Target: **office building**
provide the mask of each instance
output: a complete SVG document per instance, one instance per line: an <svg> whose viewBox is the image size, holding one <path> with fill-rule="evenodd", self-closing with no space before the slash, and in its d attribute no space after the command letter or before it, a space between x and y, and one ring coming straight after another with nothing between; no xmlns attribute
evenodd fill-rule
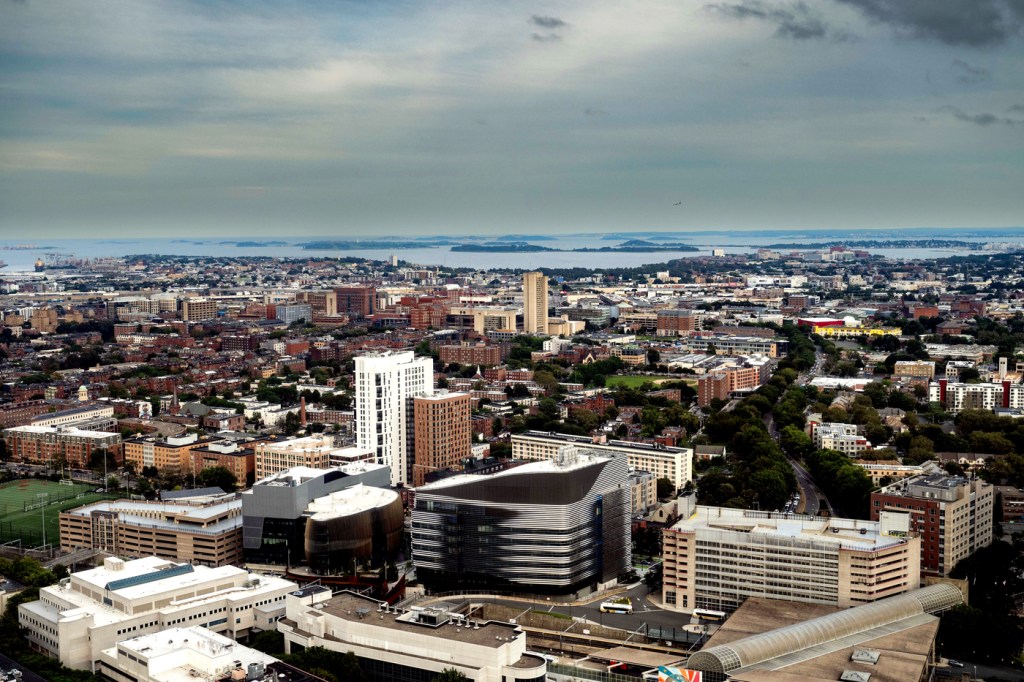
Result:
<svg viewBox="0 0 1024 682"><path fill-rule="evenodd" d="M308 291L300 293L300 299L307 303L311 306L311 313L317 315L334 316L338 314L337 301L337 295L335 291L327 290L325 291Z"/></svg>
<svg viewBox="0 0 1024 682"><path fill-rule="evenodd" d="M331 453L335 451L333 437L329 435L319 434L315 435L278 441L258 442L255 448L255 479L260 480L294 467L302 467L324 469L329 468L331 461Z"/></svg>
<svg viewBox="0 0 1024 682"><path fill-rule="evenodd" d="M436 606L418 610L395 608L369 597L346 591L332 595L330 589L311 585L286 597L286 616L277 623L278 630L284 634L286 653L317 646L341 653L352 652L357 658L361 670L374 680L399 680L411 682L430 682L446 669L453 669L475 682L544 682L547 678L547 663L543 657L527 653L526 635L518 625L506 622L477 620Z"/></svg>
<svg viewBox="0 0 1024 682"><path fill-rule="evenodd" d="M526 272L523 276L523 327L525 332L529 334L548 334L548 282L544 272Z"/></svg>
<svg viewBox="0 0 1024 682"><path fill-rule="evenodd" d="M393 484L404 484L411 481L414 459L413 419L412 397L419 395L432 395L434 391L433 378L433 360L429 357L415 357L412 351L365 354L355 358L355 404L357 445L374 452L377 463L390 467Z"/></svg>
<svg viewBox="0 0 1024 682"><path fill-rule="evenodd" d="M63 551L70 552L83 548L100 550L121 557L138 557L152 556L210 566L238 564L242 563L242 502L235 495L227 495L203 503L187 500L161 501L157 502L118 500L97 502L60 513L60 546Z"/></svg>
<svg viewBox="0 0 1024 682"><path fill-rule="evenodd" d="M182 321L188 321L195 322L208 320L216 318L218 314L219 307L216 301L200 298L186 298L181 301L180 313Z"/></svg>
<svg viewBox="0 0 1024 682"><path fill-rule="evenodd" d="M624 457L607 457L579 451L567 445L555 459L529 463L488 476L468 474L454 476L417 488L412 518L413 558L419 577L428 584L461 585L480 584L491 588L567 593L614 583L631 563L630 515L631 493L628 467Z"/></svg>
<svg viewBox="0 0 1024 682"><path fill-rule="evenodd" d="M871 518L877 520L884 511L893 510L909 513L911 517L911 530L921 536L921 570L924 575L947 576L960 560L992 542L995 501L995 487L981 480L946 475L939 473L904 479L891 484L871 494Z"/></svg>
<svg viewBox="0 0 1024 682"><path fill-rule="evenodd" d="M577 436L552 432L528 431L520 434L513 434L511 441L513 458L531 460L550 460L555 458L564 446L571 444L583 449L607 456L626 455L629 469L651 472L657 478L668 478L677 490L683 488L692 478L693 449L617 440L597 441L589 436Z"/></svg>
<svg viewBox="0 0 1024 682"><path fill-rule="evenodd" d="M275 315L277 319L286 324L292 324L301 320L307 322L312 322L312 308L310 304L306 303L292 303L290 304L277 304L275 307Z"/></svg>
<svg viewBox="0 0 1024 682"><path fill-rule="evenodd" d="M386 488L390 486L390 475L387 467L369 462L357 462L337 468L316 469L307 467L294 467L259 480L248 490L241 493L243 522L243 549L246 563L285 566L299 563L305 560L306 519L304 514L312 501L356 485L362 485Z"/></svg>
<svg viewBox="0 0 1024 682"><path fill-rule="evenodd" d="M7 445L8 457L13 461L51 466L56 468L67 466L78 468L87 468L94 454L109 452L119 465L123 462L121 434L98 431L84 430L73 427L25 425L4 429L3 436Z"/></svg>
<svg viewBox="0 0 1024 682"><path fill-rule="evenodd" d="M432 395L416 396L413 400L414 424L414 461L412 475L413 486L419 486L424 483L426 474L433 471L457 466L471 456L472 434L471 422L472 402L470 394L442 391Z"/></svg>
<svg viewBox="0 0 1024 682"><path fill-rule="evenodd" d="M931 361L925 361L914 360L910 361L896 361L894 367L893 375L900 377L921 377L929 379L933 379L935 375L935 363Z"/></svg>
<svg viewBox="0 0 1024 682"><path fill-rule="evenodd" d="M744 337L739 336L710 335L685 337L680 340L681 347L692 352L707 353L713 349L717 354L734 355L747 355L756 354L765 355L771 358L777 358L785 356L788 352L788 340L758 337L754 336Z"/></svg>
<svg viewBox="0 0 1024 682"><path fill-rule="evenodd" d="M19 621L32 648L59 660L66 667L94 671L103 651L126 639L176 626L200 625L235 639L263 630L270 630L284 613L284 596L296 589L295 583L276 577L255 574L234 566L205 567L148 557L128 561L108 556L100 567L74 573L56 585L40 588L38 600L20 604L18 608Z"/></svg>
<svg viewBox="0 0 1024 682"><path fill-rule="evenodd" d="M376 312L376 289L371 286L347 286L334 288L336 299L336 308L338 313L345 313L357 317L369 317Z"/></svg>
<svg viewBox="0 0 1024 682"><path fill-rule="evenodd" d="M665 608L688 611L694 608L734 611L748 596L847 607L918 589L920 582L920 539L909 532L909 515L897 512L883 514L880 521L812 517L693 505L680 522L663 532L663 601Z"/></svg>

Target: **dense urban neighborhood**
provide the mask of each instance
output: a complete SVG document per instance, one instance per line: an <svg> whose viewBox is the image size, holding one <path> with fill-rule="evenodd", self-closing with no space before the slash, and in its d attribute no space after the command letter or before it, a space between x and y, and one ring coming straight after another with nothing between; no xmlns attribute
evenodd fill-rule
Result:
<svg viewBox="0 0 1024 682"><path fill-rule="evenodd" d="M0 272L0 474L0 671L17 670L22 679L169 682L190 679L322 681L379 680L569 681L682 680L719 681L1024 679L1024 255L1017 244L995 243L962 256L893 258L874 253L883 244L810 244L693 256L640 267L484 269L427 266L391 259L141 255L37 261L34 272Z"/></svg>

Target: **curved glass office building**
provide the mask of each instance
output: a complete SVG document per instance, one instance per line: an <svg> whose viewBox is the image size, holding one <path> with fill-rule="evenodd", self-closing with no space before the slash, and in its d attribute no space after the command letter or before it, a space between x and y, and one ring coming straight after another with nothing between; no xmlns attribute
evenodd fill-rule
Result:
<svg viewBox="0 0 1024 682"><path fill-rule="evenodd" d="M568 445L555 459L528 463L493 475L460 475L417 488L412 520L413 557L418 576L426 583L463 586L482 585L492 588L565 593L614 581L631 566L629 469L626 457L606 457L583 453Z"/></svg>

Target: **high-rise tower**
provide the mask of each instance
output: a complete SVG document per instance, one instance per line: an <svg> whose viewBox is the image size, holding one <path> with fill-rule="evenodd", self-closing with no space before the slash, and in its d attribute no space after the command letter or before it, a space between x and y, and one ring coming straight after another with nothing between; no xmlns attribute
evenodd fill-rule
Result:
<svg viewBox="0 0 1024 682"><path fill-rule="evenodd" d="M524 332L534 334L548 334L548 284L547 279L543 272L536 271L524 274L523 286L524 316Z"/></svg>

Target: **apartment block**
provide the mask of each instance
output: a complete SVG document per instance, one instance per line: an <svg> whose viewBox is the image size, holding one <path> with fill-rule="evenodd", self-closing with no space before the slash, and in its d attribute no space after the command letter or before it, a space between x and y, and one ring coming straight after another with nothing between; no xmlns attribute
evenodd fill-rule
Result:
<svg viewBox="0 0 1024 682"><path fill-rule="evenodd" d="M929 379L933 379L935 375L935 363L931 361L896 361L893 374L896 376L923 377Z"/></svg>
<svg viewBox="0 0 1024 682"><path fill-rule="evenodd" d="M298 587L293 582L275 577L255 574L234 566L206 567L148 557L127 561L109 556L100 567L74 573L58 584L39 589L39 599L18 605L18 617L32 648L59 660L66 667L95 671L103 651L126 639L175 627L201 626L234 639L264 630L273 630L277 620L285 614L284 598Z"/></svg>
<svg viewBox="0 0 1024 682"><path fill-rule="evenodd" d="M663 533L663 603L667 609L688 611L697 608L733 611L749 597L850 607L918 589L920 582L920 539L908 532L909 520L907 513L887 513L878 521L814 517L691 505L692 512Z"/></svg>
<svg viewBox="0 0 1024 682"><path fill-rule="evenodd" d="M193 448L190 452L189 456L191 460L188 471L198 473L207 468L222 467L231 472L240 487L247 487L255 481L255 444L243 444L241 448L236 441L213 441L202 447Z"/></svg>
<svg viewBox="0 0 1024 682"><path fill-rule="evenodd" d="M523 322L524 331L529 334L548 334L548 281L543 272L528 272L523 275Z"/></svg>
<svg viewBox="0 0 1024 682"><path fill-rule="evenodd" d="M424 485L426 475L432 471L455 467L471 456L472 434L471 423L472 403L471 396L467 393L439 392L428 396L418 396L413 399L414 423L414 458L412 481L414 486Z"/></svg>
<svg viewBox="0 0 1024 682"><path fill-rule="evenodd" d="M100 550L117 556L138 558L152 556L210 566L238 564L242 563L242 501L233 495L204 503L174 500L155 502L120 500L99 502L60 513L60 544L63 551L70 552L83 548Z"/></svg>
<svg viewBox="0 0 1024 682"><path fill-rule="evenodd" d="M156 467L160 472L183 473L191 473L191 451L205 446L216 439L201 436L193 433L161 440L155 437L143 437L131 439L124 442L124 459L135 466L137 472L146 467Z"/></svg>
<svg viewBox="0 0 1024 682"><path fill-rule="evenodd" d="M857 425L852 424L823 422L818 424L808 420L808 426L812 440L816 448L837 451L852 456L871 448L871 443L863 436L857 434Z"/></svg>
<svg viewBox="0 0 1024 682"><path fill-rule="evenodd" d="M92 455L105 450L110 453L118 464L123 462L122 440L119 433L84 430L73 427L58 427L28 425L14 427L4 430L3 436L6 441L9 459L20 462L58 466L68 465L78 468L88 467Z"/></svg>
<svg viewBox="0 0 1024 682"><path fill-rule="evenodd" d="M457 363L462 365L491 366L502 364L501 347L492 345L463 343L459 345L444 345L438 347L439 358L444 364Z"/></svg>
<svg viewBox="0 0 1024 682"><path fill-rule="evenodd" d="M878 519L882 513L889 510L904 511L911 515L911 530L921 536L921 570L924 575L947 576L959 561L978 549L992 543L995 502L995 487L981 480L937 474L930 474L898 481L871 494L871 519Z"/></svg>
<svg viewBox="0 0 1024 682"><path fill-rule="evenodd" d="M760 367L728 367L700 377L697 381L698 405L707 407L714 399L727 400L736 392L748 392L761 386L763 373Z"/></svg>
<svg viewBox="0 0 1024 682"><path fill-rule="evenodd" d="M691 310L666 309L668 310L658 310L656 320L656 332L659 337L685 336L697 330L699 317Z"/></svg>
<svg viewBox="0 0 1024 682"><path fill-rule="evenodd" d="M1006 381L974 384L948 381L943 378L929 385L929 399L934 402L940 402L948 413L955 414L965 409L973 409L992 410L996 408L1024 408L1024 385Z"/></svg>
<svg viewBox="0 0 1024 682"><path fill-rule="evenodd" d="M515 459L538 460L548 460L555 459L563 447L569 444L574 445L583 450L607 456L617 456L626 455L629 469L651 472L656 478L668 478L678 490L692 479L693 449L614 440L596 442L592 437L534 431L512 435L512 454Z"/></svg>

